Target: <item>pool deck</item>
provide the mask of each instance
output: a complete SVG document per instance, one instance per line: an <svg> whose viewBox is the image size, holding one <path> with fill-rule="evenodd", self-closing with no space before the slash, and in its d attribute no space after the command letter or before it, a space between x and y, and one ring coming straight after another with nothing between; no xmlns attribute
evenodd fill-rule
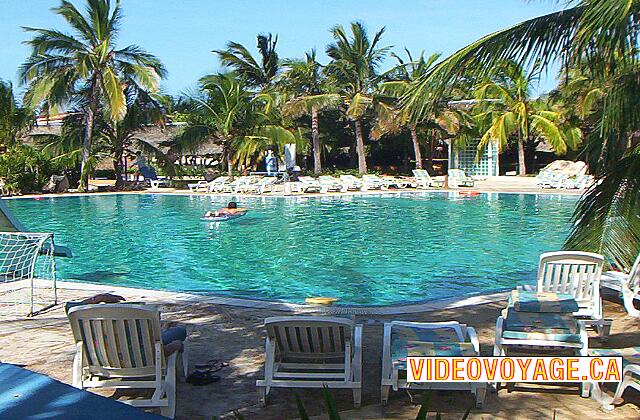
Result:
<svg viewBox="0 0 640 420"><path fill-rule="evenodd" d="M207 386L197 387L184 383L178 385L177 419L222 417L233 418L232 411L237 409L248 419L281 419L298 417L292 391L274 389L269 407L263 408L257 404L255 380L261 376L265 332L262 324L265 317L312 311L316 308L285 304L280 307L254 301L220 303L220 298L138 289L60 282L60 302L81 299L100 292L118 293L133 301L142 301L159 306L163 315L163 326L184 325L189 333L188 343L190 366L212 359L223 359L230 365L220 372L221 381ZM389 406L379 406L379 393L382 323L392 319L419 321L436 321L457 320L473 326L477 329L483 355L492 355L495 321L506 301L497 296L483 301L464 301L434 302L410 313L394 310L394 314L355 314L356 322L364 324L364 370L363 408L352 410L351 392L337 389L334 394L342 419L414 419L418 410L404 392L392 393ZM71 370L74 348L71 332L61 304L31 319L10 314L9 307L0 307L0 360L11 363L25 364L29 369L46 374L67 383L71 383ZM558 419L579 419L586 418L615 419L640 417L640 395L632 390L626 393L625 404L606 414L593 400L581 398L577 387L546 387L520 384L513 391L501 390L496 394L489 392L484 409L472 411L470 419L488 418L505 419L553 418L554 409ZM615 296L606 296L605 316L614 320L611 337L607 343L601 343L591 334L590 347L626 347L640 342L640 321L629 318ZM435 392L431 409L441 411L445 418L459 418L472 401L469 392ZM312 417L323 413L322 395L320 390L302 390L298 392ZM114 392L100 391L110 397Z"/></svg>

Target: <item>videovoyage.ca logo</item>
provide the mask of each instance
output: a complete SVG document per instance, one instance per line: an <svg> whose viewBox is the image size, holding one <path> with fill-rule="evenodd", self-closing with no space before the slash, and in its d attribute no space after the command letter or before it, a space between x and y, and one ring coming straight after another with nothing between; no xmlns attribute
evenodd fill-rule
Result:
<svg viewBox="0 0 640 420"><path fill-rule="evenodd" d="M622 370L622 357L416 357L408 356L407 361L407 382L586 382L621 382Z"/></svg>

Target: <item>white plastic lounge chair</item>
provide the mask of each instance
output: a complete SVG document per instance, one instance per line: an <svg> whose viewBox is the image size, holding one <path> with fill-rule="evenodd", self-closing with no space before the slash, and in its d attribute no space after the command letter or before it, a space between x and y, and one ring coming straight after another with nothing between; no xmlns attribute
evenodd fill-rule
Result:
<svg viewBox="0 0 640 420"><path fill-rule="evenodd" d="M449 186L454 188L461 187L474 187L474 180L466 175L464 171L460 169L450 169L448 172L448 182Z"/></svg>
<svg viewBox="0 0 640 420"><path fill-rule="evenodd" d="M387 404L390 390L407 389L427 389L470 390L475 397L476 407L481 408L484 402L486 391L486 384L473 382L465 383L407 383L406 378L407 367L406 362L406 356L479 356L479 342L474 329L454 321L448 322L428 323L397 321L384 324L382 367L381 394L381 404Z"/></svg>
<svg viewBox="0 0 640 420"><path fill-rule="evenodd" d="M254 183L258 182L258 177L252 176L241 176L230 182L226 182L222 185L220 187L217 192L230 193L238 193L239 189Z"/></svg>
<svg viewBox="0 0 640 420"><path fill-rule="evenodd" d="M366 189L365 184L358 178L352 175L341 175L340 180L343 184L347 191L352 190L356 190L365 191Z"/></svg>
<svg viewBox="0 0 640 420"><path fill-rule="evenodd" d="M410 186L416 186L417 184L408 178L404 178L392 176L382 176L381 179L386 182L388 186L398 189L404 189Z"/></svg>
<svg viewBox="0 0 640 420"><path fill-rule="evenodd" d="M320 182L314 178L309 176L299 176L298 180L302 185L302 192L319 192L324 193L326 191Z"/></svg>
<svg viewBox="0 0 640 420"><path fill-rule="evenodd" d="M528 353L544 350L559 350L572 351L579 356L587 356L588 350L588 336L584 324L580 322L570 313L528 312L520 312L509 308L504 310L497 320L493 356L507 356L506 350L512 348L520 351L524 350ZM582 383L582 397L589 397L589 388Z"/></svg>
<svg viewBox="0 0 640 420"><path fill-rule="evenodd" d="M229 180L229 176L220 176L210 181L202 180L196 183L192 183L188 184L188 187L191 192L209 192L207 193L215 192L215 188L223 184Z"/></svg>
<svg viewBox="0 0 640 420"><path fill-rule="evenodd" d="M380 178L376 175L367 174L362 176L362 180L367 190L372 189L377 189L384 190L388 189L389 185L387 182Z"/></svg>
<svg viewBox="0 0 640 420"><path fill-rule="evenodd" d="M543 186L548 184L552 178L552 172L547 170L543 170L538 173L535 178L536 180L536 185L541 188L543 188Z"/></svg>
<svg viewBox="0 0 640 420"><path fill-rule="evenodd" d="M205 180L201 180L196 183L191 183L187 184L188 188L189 188L190 192L208 192L210 183Z"/></svg>
<svg viewBox="0 0 640 420"><path fill-rule="evenodd" d="M603 314L602 300L600 294L600 283L602 271L604 264L604 257L598 254L578 251L561 251L545 253L540 256L537 280L535 291L540 292L562 293L572 295L578 304L579 310L573 314L584 322L588 326L594 327L601 338L606 339L611 327L611 321L604 319ZM523 289L532 289L527 286Z"/></svg>
<svg viewBox="0 0 640 420"><path fill-rule="evenodd" d="M630 386L640 392L640 346L618 349L593 349L589 350L589 356L612 357L623 357L623 363L622 381L618 383L614 396L610 398L602 389L599 383L595 382L584 384L590 390L592 398L599 402L604 410L609 411L614 409L614 404L619 404L623 401L622 397L626 389Z"/></svg>
<svg viewBox="0 0 640 420"><path fill-rule="evenodd" d="M549 172L545 179L540 181L539 186L544 189L547 188L555 189L559 189L563 187L565 182L570 178L567 174L559 172Z"/></svg>
<svg viewBox="0 0 640 420"><path fill-rule="evenodd" d="M264 177L256 183L251 183L238 186L238 192L249 193L262 194L266 192L273 192L273 185L277 183L278 179L275 177Z"/></svg>
<svg viewBox="0 0 640 420"><path fill-rule="evenodd" d="M432 187L444 187L444 180L440 179L432 178L426 170L422 169L415 169L411 172L413 172L416 183L416 188L425 189Z"/></svg>
<svg viewBox="0 0 640 420"><path fill-rule="evenodd" d="M569 178L564 181L563 186L566 189L585 189L591 186L594 182L594 177L590 175L579 175L574 178Z"/></svg>
<svg viewBox="0 0 640 420"><path fill-rule="evenodd" d="M342 182L338 179L332 176L324 175L318 177L318 182L322 185L324 192L331 191L336 191L347 192Z"/></svg>
<svg viewBox="0 0 640 420"><path fill-rule="evenodd" d="M629 274L612 271L605 272L602 276L601 286L609 288L620 292L625 308L629 315L640 319L640 310L636 309L633 302L636 300L640 301L640 253L634 263Z"/></svg>
<svg viewBox="0 0 640 420"><path fill-rule="evenodd" d="M138 407L161 407L163 415L173 418L175 414L176 400L176 365L178 357L182 357L181 371L186 374L187 365L185 351L165 356L161 339L160 312L151 306L118 303L114 304L84 305L71 308L68 314L76 346L76 352L73 363L73 385L80 389L103 388L154 389L153 395L148 399L135 399L122 402Z"/></svg>
<svg viewBox="0 0 640 420"><path fill-rule="evenodd" d="M262 404L265 404L271 387L299 388L344 388L353 390L354 406L359 407L361 402L362 350L362 325L355 325L352 320L334 317L288 316L267 318L265 322L267 333L265 348L266 357L265 368L265 379L256 381Z"/></svg>

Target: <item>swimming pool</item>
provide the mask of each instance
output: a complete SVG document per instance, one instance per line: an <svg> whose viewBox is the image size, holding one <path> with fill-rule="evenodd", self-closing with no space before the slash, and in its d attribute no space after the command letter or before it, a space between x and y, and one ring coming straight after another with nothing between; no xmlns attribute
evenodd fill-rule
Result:
<svg viewBox="0 0 640 420"><path fill-rule="evenodd" d="M6 200L8 206L31 231L55 231L57 243L72 247L73 259L57 258L58 277L67 280L197 293L229 294L233 296L301 302L307 297L328 296L339 298L341 304L384 305L470 295L506 289L534 280L539 253L561 248L570 226L570 218L576 203L575 196L519 194L483 194L469 198L442 192L405 195L237 198L241 205L252 209L245 217L221 223L204 222L199 219L206 210L223 206L229 198L221 197L137 194Z"/></svg>

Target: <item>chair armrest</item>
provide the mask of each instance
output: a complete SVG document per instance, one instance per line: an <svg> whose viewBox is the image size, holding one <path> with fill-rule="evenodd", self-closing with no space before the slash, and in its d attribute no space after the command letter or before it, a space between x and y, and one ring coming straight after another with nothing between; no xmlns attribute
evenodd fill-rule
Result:
<svg viewBox="0 0 640 420"><path fill-rule="evenodd" d="M472 327L467 327L467 334L472 345L473 345L474 349L478 355L480 355L480 351L479 342L475 329Z"/></svg>

